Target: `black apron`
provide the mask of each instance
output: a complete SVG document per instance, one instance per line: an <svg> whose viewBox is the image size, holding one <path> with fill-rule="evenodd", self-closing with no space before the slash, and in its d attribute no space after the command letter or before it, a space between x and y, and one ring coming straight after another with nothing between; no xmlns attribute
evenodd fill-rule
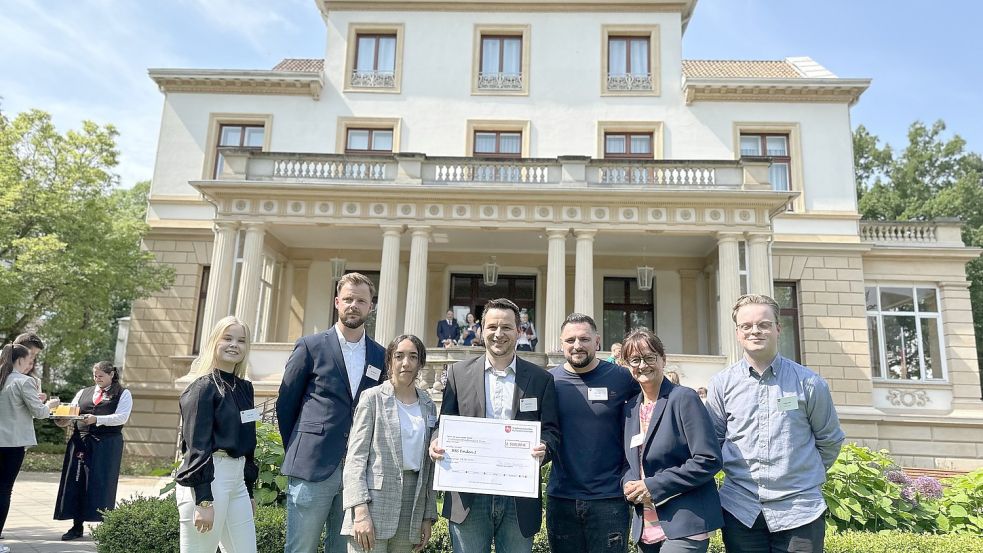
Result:
<svg viewBox="0 0 983 553"><path fill-rule="evenodd" d="M123 448L122 426L105 426L87 425L79 421L75 421L72 435L67 445L54 515L55 520L74 520L100 522L104 519L99 511L114 509ZM84 389L79 400L80 414L109 415L116 413L122 391L111 397L104 396L99 405L93 405L94 386Z"/></svg>

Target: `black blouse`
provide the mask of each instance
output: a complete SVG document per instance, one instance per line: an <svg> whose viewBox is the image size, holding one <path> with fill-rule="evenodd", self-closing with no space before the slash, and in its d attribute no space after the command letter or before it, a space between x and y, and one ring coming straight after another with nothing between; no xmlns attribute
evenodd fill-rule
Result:
<svg viewBox="0 0 983 553"><path fill-rule="evenodd" d="M254 408L254 390L251 382L237 377L230 373L216 370L220 377L215 379L212 375L204 375L192 382L180 397L180 410L183 423L181 449L184 460L176 475L176 483L192 488L195 502L212 501L211 483L214 479L213 453L220 450L235 458L245 456L244 479L250 498L259 472L254 460L256 444L256 423L241 423L240 411ZM224 393L220 394L219 385Z"/></svg>

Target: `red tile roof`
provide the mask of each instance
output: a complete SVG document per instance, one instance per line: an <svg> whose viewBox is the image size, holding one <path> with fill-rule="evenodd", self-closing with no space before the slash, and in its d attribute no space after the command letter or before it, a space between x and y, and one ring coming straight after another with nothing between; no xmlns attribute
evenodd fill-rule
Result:
<svg viewBox="0 0 983 553"><path fill-rule="evenodd" d="M784 60L683 60L682 63L684 76L692 78L802 78L803 76L792 64Z"/></svg>
<svg viewBox="0 0 983 553"><path fill-rule="evenodd" d="M273 71L313 72L323 71L324 60L319 58L315 59L307 58L285 58L273 67Z"/></svg>

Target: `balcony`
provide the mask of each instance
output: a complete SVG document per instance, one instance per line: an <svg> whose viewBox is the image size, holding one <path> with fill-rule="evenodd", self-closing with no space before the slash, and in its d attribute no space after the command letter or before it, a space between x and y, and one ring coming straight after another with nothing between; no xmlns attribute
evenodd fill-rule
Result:
<svg viewBox="0 0 983 553"><path fill-rule="evenodd" d="M352 70L351 85L354 88L395 88L396 84L395 71L358 70Z"/></svg>
<svg viewBox="0 0 983 553"><path fill-rule="evenodd" d="M480 90L521 90L523 86L523 77L521 73L488 73L482 72L478 74L477 87Z"/></svg>
<svg viewBox="0 0 983 553"><path fill-rule="evenodd" d="M961 225L959 221L954 219L940 219L932 221L860 221L860 233L861 241L879 246L898 247L926 247L930 248L945 247L964 247L961 235Z"/></svg>
<svg viewBox="0 0 983 553"><path fill-rule="evenodd" d="M524 158L434 157L413 153L378 155L311 154L267 152L243 149L223 150L223 163L216 180L263 181L305 183L413 184L433 186L471 185L480 186L519 186L539 189L560 188L612 189L719 190L744 190L771 191L768 177L769 159L738 160L597 160L582 156L563 156L555 158Z"/></svg>
<svg viewBox="0 0 983 553"><path fill-rule="evenodd" d="M607 79L607 90L620 92L625 91L652 91L652 74L645 74L608 74Z"/></svg>

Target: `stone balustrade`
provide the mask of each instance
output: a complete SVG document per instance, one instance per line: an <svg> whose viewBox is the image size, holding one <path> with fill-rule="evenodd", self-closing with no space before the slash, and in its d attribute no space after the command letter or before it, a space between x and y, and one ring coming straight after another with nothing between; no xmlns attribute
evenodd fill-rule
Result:
<svg viewBox="0 0 983 553"><path fill-rule="evenodd" d="M956 220L943 219L932 221L860 221L860 236L862 241L878 245L891 246L928 246L933 247L944 246L963 247L961 236L961 224Z"/></svg>

